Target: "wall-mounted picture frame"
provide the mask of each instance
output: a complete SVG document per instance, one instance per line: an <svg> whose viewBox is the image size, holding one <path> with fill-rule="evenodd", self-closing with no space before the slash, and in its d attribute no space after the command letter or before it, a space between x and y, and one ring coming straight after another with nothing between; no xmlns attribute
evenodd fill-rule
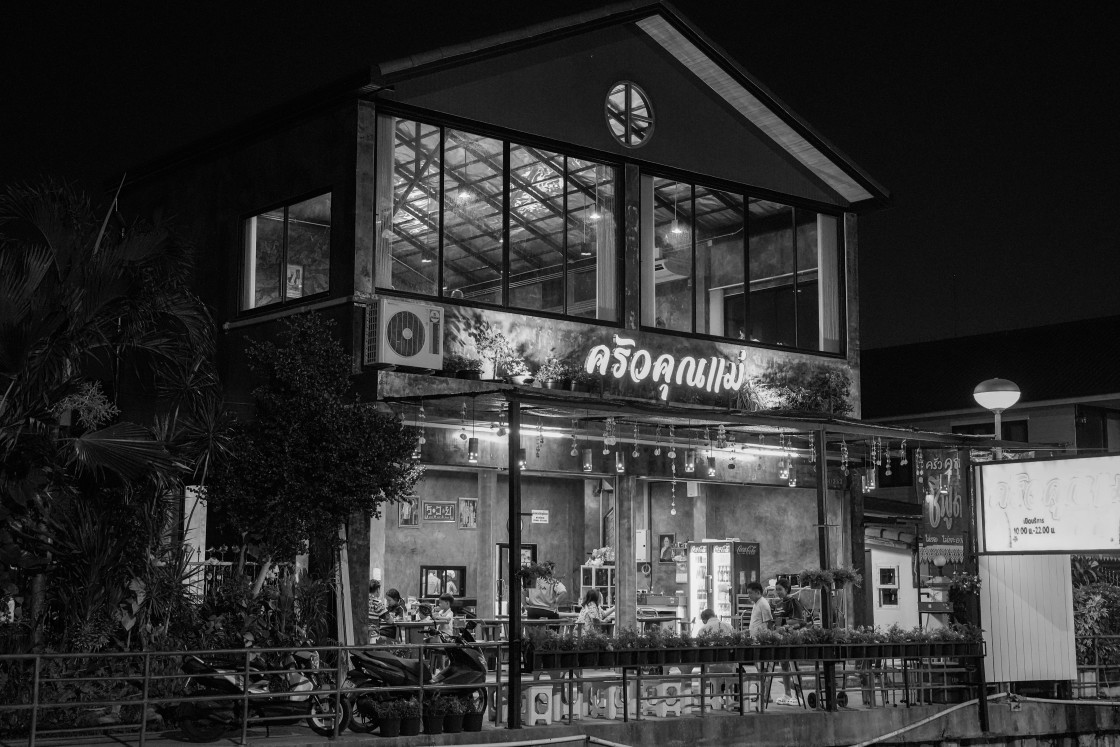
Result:
<svg viewBox="0 0 1120 747"><path fill-rule="evenodd" d="M414 498L410 498L398 503L398 528L419 528L419 513L417 505L417 500Z"/></svg>
<svg viewBox="0 0 1120 747"><path fill-rule="evenodd" d="M425 523L455 523L457 519L457 512L458 506L455 501L432 501L424 500L422 506L422 518Z"/></svg>
<svg viewBox="0 0 1120 747"><path fill-rule="evenodd" d="M465 530L478 530L478 498L459 497L458 502L458 528Z"/></svg>
<svg viewBox="0 0 1120 747"><path fill-rule="evenodd" d="M658 550L658 562L669 564L673 563L677 554L676 545L675 534L671 533L661 533L657 535L658 540L657 544Z"/></svg>

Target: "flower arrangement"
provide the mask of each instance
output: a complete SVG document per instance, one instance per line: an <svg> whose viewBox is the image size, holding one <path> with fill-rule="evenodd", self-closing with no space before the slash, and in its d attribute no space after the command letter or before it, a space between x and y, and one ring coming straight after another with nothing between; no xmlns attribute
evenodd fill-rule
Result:
<svg viewBox="0 0 1120 747"><path fill-rule="evenodd" d="M855 588L861 588L863 579L862 574L856 569L850 566L840 566L829 570L833 578L833 582L837 588L841 588L848 584Z"/></svg>
<svg viewBox="0 0 1120 747"><path fill-rule="evenodd" d="M531 375L531 371L525 360L519 356L514 356L505 360L503 365L508 376L527 376Z"/></svg>
<svg viewBox="0 0 1120 747"><path fill-rule="evenodd" d="M593 566L601 566L605 564L614 564L616 557L614 548L610 546L605 547L593 549L591 553L591 557L587 564Z"/></svg>
<svg viewBox="0 0 1120 747"><path fill-rule="evenodd" d="M799 575L799 584L802 586L808 586L814 588L824 588L831 587L834 581L833 573L829 570L817 570L803 569Z"/></svg>
<svg viewBox="0 0 1120 747"><path fill-rule="evenodd" d="M950 578L950 590L965 594L978 594L981 588L982 582L979 575L955 571Z"/></svg>

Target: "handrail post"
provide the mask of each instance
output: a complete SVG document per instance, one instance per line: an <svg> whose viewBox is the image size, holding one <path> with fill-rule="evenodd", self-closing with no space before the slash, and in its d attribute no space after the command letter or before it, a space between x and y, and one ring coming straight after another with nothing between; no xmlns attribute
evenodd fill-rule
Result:
<svg viewBox="0 0 1120 747"><path fill-rule="evenodd" d="M36 740L38 708L39 704L39 691L41 667L41 659L39 654L34 655L33 678L32 711L29 738L29 746L34 747Z"/></svg>
<svg viewBox="0 0 1120 747"><path fill-rule="evenodd" d="M333 733L333 737L339 736L342 724L341 719L343 712L343 698L346 697L343 691L343 688L348 667L348 649L344 643L337 647L337 657L335 690L334 694L335 698L335 719Z"/></svg>
<svg viewBox="0 0 1120 747"><path fill-rule="evenodd" d="M244 653L244 662L242 692L242 719L240 739L240 745L247 745L248 712L249 708L249 682L250 660L250 650L246 649Z"/></svg>
<svg viewBox="0 0 1120 747"><path fill-rule="evenodd" d="M140 734L139 739L139 743L141 747L146 743L146 736L147 716L151 667L151 652L149 651L144 653L144 669Z"/></svg>

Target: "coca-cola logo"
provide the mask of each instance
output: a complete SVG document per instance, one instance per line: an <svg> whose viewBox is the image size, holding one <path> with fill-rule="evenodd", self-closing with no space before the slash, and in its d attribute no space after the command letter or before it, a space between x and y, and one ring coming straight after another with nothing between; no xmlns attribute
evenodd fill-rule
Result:
<svg viewBox="0 0 1120 747"><path fill-rule="evenodd" d="M736 553L744 555L753 555L757 554L759 546L756 544L750 544L748 545L741 545L736 547Z"/></svg>

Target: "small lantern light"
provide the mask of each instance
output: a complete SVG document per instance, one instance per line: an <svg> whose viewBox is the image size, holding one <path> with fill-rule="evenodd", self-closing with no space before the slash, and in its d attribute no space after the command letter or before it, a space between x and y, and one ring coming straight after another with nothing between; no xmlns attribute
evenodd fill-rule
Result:
<svg viewBox="0 0 1120 747"><path fill-rule="evenodd" d="M622 451L620 450L615 452L615 467L617 473L622 474L626 471L625 457Z"/></svg>
<svg viewBox="0 0 1120 747"><path fill-rule="evenodd" d="M526 460L527 456L525 447L518 450L518 464L520 468L524 468L526 464Z"/></svg>
<svg viewBox="0 0 1120 747"><path fill-rule="evenodd" d="M692 473L695 471L696 453L694 449L686 449L684 469L686 473Z"/></svg>
<svg viewBox="0 0 1120 747"><path fill-rule="evenodd" d="M479 456L479 440L475 437L468 438L468 462L473 464L478 462Z"/></svg>
<svg viewBox="0 0 1120 747"><path fill-rule="evenodd" d="M708 477L716 477L716 461L714 456L710 456L707 458L707 462L708 472L707 470Z"/></svg>
<svg viewBox="0 0 1120 747"><path fill-rule="evenodd" d="M593 451L589 448L584 448L582 451L582 472L593 472Z"/></svg>

